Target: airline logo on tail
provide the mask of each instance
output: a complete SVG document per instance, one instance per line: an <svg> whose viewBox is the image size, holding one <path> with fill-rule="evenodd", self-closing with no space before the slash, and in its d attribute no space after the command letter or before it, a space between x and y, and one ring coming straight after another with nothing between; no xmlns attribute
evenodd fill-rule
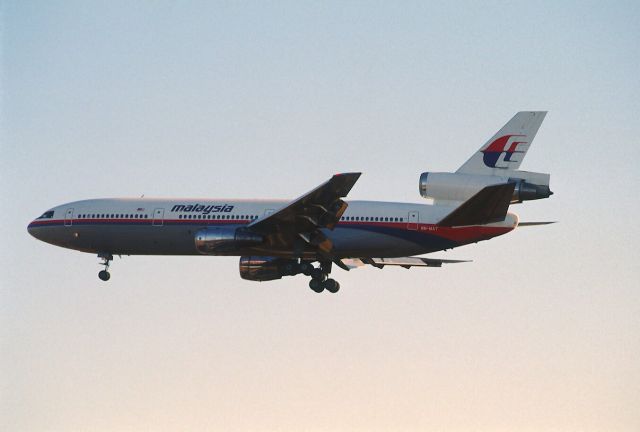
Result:
<svg viewBox="0 0 640 432"><path fill-rule="evenodd" d="M483 153L483 161L486 166L492 168L508 168L508 163L511 162L517 162L517 160L511 160L515 153L525 153L527 150L518 150L518 145L523 144L528 144L528 142L515 140L509 142L512 137L524 137L527 135L505 135L498 138L489 144L481 153ZM499 162L506 162L507 164L501 165L503 164L497 165ZM505 154L504 158L500 158L503 153Z"/></svg>

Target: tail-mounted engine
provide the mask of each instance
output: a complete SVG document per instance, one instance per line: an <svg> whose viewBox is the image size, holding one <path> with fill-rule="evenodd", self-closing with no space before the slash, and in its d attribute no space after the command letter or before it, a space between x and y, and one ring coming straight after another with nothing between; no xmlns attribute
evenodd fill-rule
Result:
<svg viewBox="0 0 640 432"><path fill-rule="evenodd" d="M548 187L550 175L523 171L511 171L519 177L507 177L477 174L426 172L421 174L419 182L419 189L422 197L436 200L455 201L465 201L487 186L511 182L516 183L511 202L518 203L529 200L534 200L546 198L553 194Z"/></svg>
<svg viewBox="0 0 640 432"><path fill-rule="evenodd" d="M195 236L195 245L197 250L203 254L217 254L237 251L246 248L260 245L264 239L262 235L250 231L244 228L232 228L223 227L219 228L207 228L199 230Z"/></svg>

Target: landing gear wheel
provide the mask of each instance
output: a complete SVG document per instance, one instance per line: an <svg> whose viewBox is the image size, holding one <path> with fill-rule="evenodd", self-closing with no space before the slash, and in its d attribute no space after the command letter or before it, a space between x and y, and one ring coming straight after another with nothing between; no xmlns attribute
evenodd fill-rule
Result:
<svg viewBox="0 0 640 432"><path fill-rule="evenodd" d="M98 273L98 277L103 281L108 281L110 278L110 274L108 271L104 270L103 270Z"/></svg>
<svg viewBox="0 0 640 432"><path fill-rule="evenodd" d="M314 268L311 273L311 277L320 281L321 282L325 280L326 278L326 276L322 269L318 268Z"/></svg>
<svg viewBox="0 0 640 432"><path fill-rule="evenodd" d="M288 263L290 264L285 264L282 269L282 272L284 275L291 276L296 274L296 265L294 264L292 264Z"/></svg>
<svg viewBox="0 0 640 432"><path fill-rule="evenodd" d="M336 281L333 279L328 279L322 283L322 286L328 291L332 293L336 293L338 292L340 288L340 284Z"/></svg>
<svg viewBox="0 0 640 432"><path fill-rule="evenodd" d="M300 264L299 267L300 272L307 276L311 276L312 272L314 269L314 267L310 264L308 262L304 262Z"/></svg>
<svg viewBox="0 0 640 432"><path fill-rule="evenodd" d="M311 279L310 283L309 281L309 286L314 292L319 293L323 291L324 287L322 281L321 281L317 279Z"/></svg>

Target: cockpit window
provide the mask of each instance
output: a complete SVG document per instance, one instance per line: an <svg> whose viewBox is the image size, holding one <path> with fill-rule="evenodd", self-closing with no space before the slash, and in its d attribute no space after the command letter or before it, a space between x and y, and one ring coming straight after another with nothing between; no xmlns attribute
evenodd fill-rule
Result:
<svg viewBox="0 0 640 432"><path fill-rule="evenodd" d="M36 219L51 219L53 216L54 215L54 211L48 211L44 213L39 217Z"/></svg>

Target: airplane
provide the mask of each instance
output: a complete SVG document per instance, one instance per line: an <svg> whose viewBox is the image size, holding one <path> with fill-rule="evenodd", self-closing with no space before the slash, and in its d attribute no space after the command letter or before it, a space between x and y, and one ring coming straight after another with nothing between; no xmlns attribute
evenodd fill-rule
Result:
<svg viewBox="0 0 640 432"><path fill-rule="evenodd" d="M325 290L335 294L341 285L329 276L333 265L348 270L366 265L382 268L387 266L416 267L434 267L468 261L421 257L417 256L490 239L510 232L518 226L541 225L551 222L520 223L517 214L508 211L510 204L547 198L553 194L549 187L550 175L518 170L546 114L542 111L519 112L508 122L455 172L425 172L420 175L419 188L421 196L430 200L427 204L344 200L360 176L358 172L337 174L314 189L293 200L186 199L119 198L76 201L51 208L28 224L28 232L37 239L54 245L97 255L103 268L98 275L103 282L110 279L109 267L114 255L195 255L240 256L239 271L242 278L253 281L269 281L300 274L310 276L309 288L319 293Z"/></svg>

